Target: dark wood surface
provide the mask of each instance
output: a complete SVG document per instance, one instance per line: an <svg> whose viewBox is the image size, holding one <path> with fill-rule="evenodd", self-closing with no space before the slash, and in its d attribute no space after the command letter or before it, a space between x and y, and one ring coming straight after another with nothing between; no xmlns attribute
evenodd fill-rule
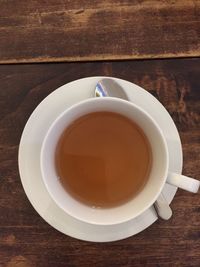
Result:
<svg viewBox="0 0 200 267"><path fill-rule="evenodd" d="M200 59L181 59L177 60L161 60L116 62L41 64L0 66L0 112L1 116L0 123L0 267L87 267L123 266L132 267L143 266L159 267L178 266L183 267L200 266L200 194L193 194L179 190L172 203L173 217L168 221L159 220L149 228L137 235L124 240L111 243L93 243L76 240L57 231L51 227L38 215L29 202L22 188L18 171L17 156L20 137L27 119L35 108L47 95L58 87L68 82L81 77L99 75L108 75L123 78L135 83L145 88L163 103L172 116L179 130L183 145L184 161L183 173L200 179L200 67Z"/></svg>
<svg viewBox="0 0 200 267"><path fill-rule="evenodd" d="M41 62L97 60L155 58L200 56L200 0L195 0L115 0L60 0L56 1L52 0L45 1L37 0L0 0L0 63Z"/></svg>

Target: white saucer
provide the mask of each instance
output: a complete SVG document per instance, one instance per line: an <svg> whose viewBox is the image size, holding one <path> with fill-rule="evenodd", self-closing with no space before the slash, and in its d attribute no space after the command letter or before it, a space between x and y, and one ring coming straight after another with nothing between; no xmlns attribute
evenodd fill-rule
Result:
<svg viewBox="0 0 200 267"><path fill-rule="evenodd" d="M65 213L57 206L48 193L42 180L39 161L41 145L45 135L49 127L54 120L63 110L80 101L94 96L94 90L96 83L103 77L91 77L74 81L59 88L45 98L34 111L30 117L26 125L21 138L19 149L19 169L22 183L27 196L34 208L46 222L59 231L75 238L88 241L103 242L113 241L123 239L136 234L140 232L148 227L157 220L157 216L153 207L148 210L138 217L128 222L113 226L96 226L78 221ZM125 80L115 79L125 90L130 100L138 105L148 112L155 119L162 129L167 141L170 157L169 170L180 174L182 170L182 148L178 132L174 123L169 114L158 100L142 88ZM163 190L163 194L170 204L176 192L177 188L173 186L166 184Z"/></svg>

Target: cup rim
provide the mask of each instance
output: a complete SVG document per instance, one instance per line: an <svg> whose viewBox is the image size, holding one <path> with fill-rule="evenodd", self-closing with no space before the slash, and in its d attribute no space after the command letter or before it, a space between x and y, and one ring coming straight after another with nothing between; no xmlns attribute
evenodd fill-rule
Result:
<svg viewBox="0 0 200 267"><path fill-rule="evenodd" d="M169 157L166 139L165 138L159 125L158 124L146 111L136 104L125 100L113 97L105 97L103 98L90 98L79 102L66 109L58 115L48 129L43 140L40 153L40 166L42 175L42 179L48 192L57 205L66 213L74 218L84 222L87 223L97 225L114 225L124 223L137 217L150 208L156 200L161 192L163 188L166 181L168 172L169 164ZM164 145L165 149L166 156L165 171L164 175L162 178L162 184L159 188L159 189L150 202L142 209L136 214L133 216L129 216L129 219L125 218L117 221L106 223L89 220L82 218L75 214L68 211L61 202L58 201L58 200L52 192L50 187L45 178L46 177L45 172L43 168L43 162L45 146L46 143L50 133L61 119L62 118L69 112L74 109L75 109L81 105L84 105L88 103L93 101L97 102L106 101L112 101L120 103L124 103L137 109L147 117L154 125L157 129ZM107 208L103 210L106 210L115 209L115 207L111 208ZM90 113L89 111L88 114ZM119 207L118 205L117 208Z"/></svg>

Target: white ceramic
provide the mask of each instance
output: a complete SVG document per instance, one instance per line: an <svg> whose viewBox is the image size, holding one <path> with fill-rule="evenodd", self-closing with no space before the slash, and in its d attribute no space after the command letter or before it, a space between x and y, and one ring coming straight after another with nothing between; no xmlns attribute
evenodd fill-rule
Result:
<svg viewBox="0 0 200 267"><path fill-rule="evenodd" d="M76 238L89 241L104 242L119 240L133 235L138 233L146 228L156 221L157 217L153 206L136 218L125 223L110 226L94 225L82 222L68 215L61 209L54 202L47 191L42 179L40 165L40 156L41 146L48 129L55 119L68 107L78 102L94 96L93 94L96 83L104 77L92 77L78 80L67 84L56 90L41 102L32 114L27 123L23 132L19 149L19 168L21 180L25 191L28 198L38 213L52 226L63 233ZM123 86L130 100L148 112L159 125L166 139L169 153L169 171L180 174L182 169L182 151L180 139L176 128L169 114L156 98L140 87L127 81L116 79L119 84ZM177 187L165 184L162 192L169 204L176 193Z"/></svg>

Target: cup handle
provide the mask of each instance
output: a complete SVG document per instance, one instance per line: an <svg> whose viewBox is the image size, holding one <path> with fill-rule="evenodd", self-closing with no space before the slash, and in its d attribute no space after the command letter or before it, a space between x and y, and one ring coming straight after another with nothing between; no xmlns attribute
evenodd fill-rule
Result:
<svg viewBox="0 0 200 267"><path fill-rule="evenodd" d="M200 181L197 180L193 178L178 174L174 173L169 173L167 179L167 183L171 184L172 185L176 186L180 188L193 193L197 193L199 189L200 185Z"/></svg>

